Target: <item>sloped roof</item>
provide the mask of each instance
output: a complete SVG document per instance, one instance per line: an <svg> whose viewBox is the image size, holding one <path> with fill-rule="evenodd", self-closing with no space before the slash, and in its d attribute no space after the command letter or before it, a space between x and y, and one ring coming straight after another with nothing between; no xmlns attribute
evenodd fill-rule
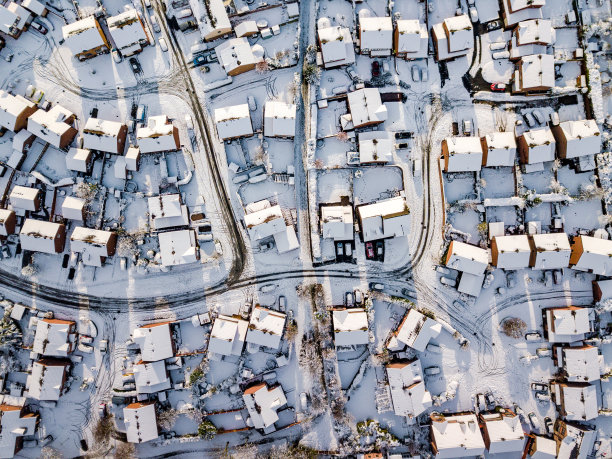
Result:
<svg viewBox="0 0 612 459"><path fill-rule="evenodd" d="M423 352L431 339L437 338L441 332L442 328L441 324L435 320L427 317L413 307L408 312L400 324L395 336L398 341L420 352Z"/></svg>
<svg viewBox="0 0 612 459"><path fill-rule="evenodd" d="M392 48L392 42L393 26L391 17L362 17L359 19L359 23L361 42L361 49L375 50L390 49Z"/></svg>
<svg viewBox="0 0 612 459"><path fill-rule="evenodd" d="M249 136L253 134L253 130L251 120L248 104L240 104L237 105L215 108L214 115L219 138L223 140L243 136Z"/></svg>
<svg viewBox="0 0 612 459"><path fill-rule="evenodd" d="M148 38L143 26L141 16L134 8L117 15L107 18L107 23L109 31L118 50L122 50L130 48L142 42L148 42Z"/></svg>
<svg viewBox="0 0 612 459"><path fill-rule="evenodd" d="M349 28L338 26L330 27L318 28L318 35L320 43L323 61L328 66L336 66L355 63L355 58L354 47Z"/></svg>
<svg viewBox="0 0 612 459"><path fill-rule="evenodd" d="M0 89L0 127L3 127L11 131L15 131L15 125L18 116L26 110L36 107L36 104L19 95L12 95L5 91Z"/></svg>
<svg viewBox="0 0 612 459"><path fill-rule="evenodd" d="M264 110L264 135L272 137L294 137L295 133L296 109L296 105L277 101L267 101Z"/></svg>
<svg viewBox="0 0 612 459"><path fill-rule="evenodd" d="M479 171L482 166L482 161L483 153L479 137L449 137L444 140L448 150L448 159L447 172Z"/></svg>
<svg viewBox="0 0 612 459"><path fill-rule="evenodd" d="M529 243L529 239L527 235L509 235L507 236L496 236L493 238L497 247L498 255L496 267L504 269L520 269L528 267L529 265L531 254L531 248Z"/></svg>
<svg viewBox="0 0 612 459"><path fill-rule="evenodd" d="M146 362L156 361L171 358L174 354L173 341L171 333L170 322L165 322L161 323L148 325L135 329L133 333L133 341L140 347L142 360Z"/></svg>
<svg viewBox="0 0 612 459"><path fill-rule="evenodd" d="M394 411L396 415L410 417L418 416L428 408L432 406L432 399L424 384L421 363L418 359L408 362L397 362L386 365L386 368Z"/></svg>
<svg viewBox="0 0 612 459"><path fill-rule="evenodd" d="M286 314L271 310L257 305L252 311L249 324L249 329L246 338L246 342L273 349L279 348L286 320Z"/></svg>
<svg viewBox="0 0 612 459"><path fill-rule="evenodd" d="M169 389L171 386L171 382L168 377L168 373L166 369L165 361L161 360L160 361L148 362L140 362L133 366L133 370L137 392L145 394L150 394Z"/></svg>
<svg viewBox="0 0 612 459"><path fill-rule="evenodd" d="M38 319L33 345L33 351L39 354L47 356L66 357L73 349L76 336L74 330L75 322L71 321L55 319Z"/></svg>
<svg viewBox="0 0 612 459"><path fill-rule="evenodd" d="M62 33L64 40L64 44L69 48L73 55L79 54L101 46L105 44L103 37L97 27L97 21L93 15L64 26L62 28Z"/></svg>
<svg viewBox="0 0 612 459"><path fill-rule="evenodd" d="M436 420L432 419L431 426L431 433L438 451L437 458L449 458L470 457L484 454L485 446L476 416L472 413L445 416L441 415L442 420Z"/></svg>
<svg viewBox="0 0 612 459"><path fill-rule="evenodd" d="M567 347L563 348L564 360L565 368L568 375L568 381L573 382L592 382L600 379L600 367L598 350L596 347L587 345L576 347Z"/></svg>
<svg viewBox="0 0 612 459"><path fill-rule="evenodd" d="M450 256L446 263L447 267L471 274L478 275L483 274L488 265L488 253L485 249L461 242L457 241L452 241L449 250Z"/></svg>
<svg viewBox="0 0 612 459"><path fill-rule="evenodd" d="M598 126L594 120L581 120L579 121L568 121L559 123L559 127L567 143L566 149L566 158L573 158L588 155L592 155L600 153L601 149L601 136Z"/></svg>
<svg viewBox="0 0 612 459"><path fill-rule="evenodd" d="M127 405L123 409L124 422L126 426L127 441L131 443L142 443L156 439L159 435L158 430L155 406L155 402L140 402Z"/></svg>
<svg viewBox="0 0 612 459"><path fill-rule="evenodd" d="M481 418L484 424L484 428L488 435L490 443L488 450L490 454L515 453L522 453L525 442L525 435L523 431L519 416L505 414L493 413L491 414L483 414Z"/></svg>
<svg viewBox="0 0 612 459"><path fill-rule="evenodd" d="M558 269L568 267L571 253L569 239L566 233L543 233L541 234L535 234L531 236L536 254L535 260L534 269Z"/></svg>
<svg viewBox="0 0 612 459"><path fill-rule="evenodd" d="M496 132L484 136L487 150L487 158L485 166L489 167L504 166L514 166L517 150L516 138L513 132Z"/></svg>
<svg viewBox="0 0 612 459"><path fill-rule="evenodd" d="M241 355L247 333L248 325L247 321L224 315L219 315L214 322L210 337L208 349L209 353L213 353L223 355Z"/></svg>
<svg viewBox="0 0 612 459"><path fill-rule="evenodd" d="M379 90L376 88L364 88L348 93L347 97L349 109L352 117L353 125L355 128L372 123L379 123L386 120L388 114L385 105L382 103Z"/></svg>
<svg viewBox="0 0 612 459"><path fill-rule="evenodd" d="M474 44L473 26L469 17L467 14L447 18L443 21L445 28L448 32L447 36L448 42L448 49L449 53L454 53L473 48Z"/></svg>
<svg viewBox="0 0 612 459"><path fill-rule="evenodd" d="M170 266L194 263L198 261L198 257L195 232L189 228L184 230L172 231L159 233L158 238L160 249L162 266Z"/></svg>
<svg viewBox="0 0 612 459"><path fill-rule="evenodd" d="M284 392L280 386L269 389L265 382L246 390L243 394L243 398L251 419L255 428L260 429L265 429L273 425L279 418L277 414L278 409L286 405L287 401Z"/></svg>
<svg viewBox="0 0 612 459"><path fill-rule="evenodd" d="M365 344L369 343L368 324L367 314L364 308L349 308L348 309L334 310L332 313L334 332L334 338L336 346L345 346Z"/></svg>

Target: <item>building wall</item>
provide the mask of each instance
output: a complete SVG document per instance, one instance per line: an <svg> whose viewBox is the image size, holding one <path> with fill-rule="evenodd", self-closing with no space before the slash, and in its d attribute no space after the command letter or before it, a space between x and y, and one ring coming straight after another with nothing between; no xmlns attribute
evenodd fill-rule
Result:
<svg viewBox="0 0 612 459"><path fill-rule="evenodd" d="M63 252L65 244L66 234L66 229L65 225L61 224L58 229L58 231L55 238L55 249L56 253L60 253Z"/></svg>
<svg viewBox="0 0 612 459"><path fill-rule="evenodd" d="M517 149L519 156L520 162L523 164L528 164L529 158L529 148L525 139L522 135L517 138Z"/></svg>
<svg viewBox="0 0 612 459"><path fill-rule="evenodd" d="M563 130L560 126L551 126L551 130L556 141L556 148L557 154L560 158L565 159L567 154L567 140Z"/></svg>
<svg viewBox="0 0 612 459"><path fill-rule="evenodd" d="M14 132L16 133L23 129L27 128L27 123L28 117L38 110L38 108L36 105L32 107L26 107L16 118Z"/></svg>
<svg viewBox="0 0 612 459"><path fill-rule="evenodd" d="M75 128L71 127L60 137L60 148L63 149L67 147L71 144L78 132Z"/></svg>
<svg viewBox="0 0 612 459"><path fill-rule="evenodd" d="M493 266L497 267L499 253L497 245L496 240L494 237L491 241L490 247L491 251L492 259L492 264Z"/></svg>
<svg viewBox="0 0 612 459"><path fill-rule="evenodd" d="M443 139L441 145L442 153L444 160L444 171L448 173L449 158L449 154L448 145L446 139Z"/></svg>
<svg viewBox="0 0 612 459"><path fill-rule="evenodd" d="M571 246L570 265L574 265L578 263L584 251L582 240L582 236L577 236L572 239Z"/></svg>
<svg viewBox="0 0 612 459"><path fill-rule="evenodd" d="M226 73L231 76L235 76L246 72L255 69L255 64L242 64L244 65L240 65L233 69Z"/></svg>
<svg viewBox="0 0 612 459"><path fill-rule="evenodd" d="M13 234L15 232L16 222L16 217L15 212L11 212L1 225L4 229L6 231L7 235Z"/></svg>

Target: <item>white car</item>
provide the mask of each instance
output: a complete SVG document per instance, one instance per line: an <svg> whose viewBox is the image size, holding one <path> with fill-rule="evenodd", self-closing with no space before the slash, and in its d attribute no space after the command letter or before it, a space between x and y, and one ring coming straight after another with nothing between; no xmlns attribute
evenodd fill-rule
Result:
<svg viewBox="0 0 612 459"><path fill-rule="evenodd" d="M497 59L495 60L502 59L507 59L510 57L510 53L507 51L499 51L492 54L493 59Z"/></svg>
<svg viewBox="0 0 612 459"><path fill-rule="evenodd" d="M505 50L506 48L506 42L494 42L490 44L490 49L493 51Z"/></svg>
<svg viewBox="0 0 612 459"><path fill-rule="evenodd" d="M151 24L153 29L156 33L160 33L161 31L161 29L159 23L155 14L151 14L150 17Z"/></svg>
<svg viewBox="0 0 612 459"><path fill-rule="evenodd" d="M477 10L475 7L471 7L469 10L470 18L473 23L479 22L479 19Z"/></svg>
<svg viewBox="0 0 612 459"><path fill-rule="evenodd" d="M533 109L533 115L539 124L543 124L545 121L545 119L541 112L539 110L535 109L534 111Z"/></svg>
<svg viewBox="0 0 612 459"><path fill-rule="evenodd" d="M159 45L162 50L162 51L166 52L168 51L168 47L166 42L165 39L166 38L160 37L158 41L159 43Z"/></svg>
<svg viewBox="0 0 612 459"><path fill-rule="evenodd" d="M413 67L412 65L412 78L413 82L419 82L420 80L420 75L418 66L414 65Z"/></svg>
<svg viewBox="0 0 612 459"><path fill-rule="evenodd" d="M250 110L253 111L257 110L257 104L255 98L251 95L250 94L247 98L248 105Z"/></svg>
<svg viewBox="0 0 612 459"><path fill-rule="evenodd" d="M119 53L118 50L113 48L111 52L113 59L116 63L118 63L122 62L122 57Z"/></svg>
<svg viewBox="0 0 612 459"><path fill-rule="evenodd" d="M441 278L440 276L440 283L452 287L456 287L457 283L458 282L454 279L442 276Z"/></svg>

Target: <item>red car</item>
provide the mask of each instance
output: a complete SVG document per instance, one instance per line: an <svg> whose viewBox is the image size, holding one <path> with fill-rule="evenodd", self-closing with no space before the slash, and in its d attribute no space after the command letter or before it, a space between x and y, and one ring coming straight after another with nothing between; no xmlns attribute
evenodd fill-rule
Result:
<svg viewBox="0 0 612 459"><path fill-rule="evenodd" d="M376 61L376 60L372 62L371 71L373 79L374 78L380 76L380 65L379 61Z"/></svg>
<svg viewBox="0 0 612 459"><path fill-rule="evenodd" d="M492 83L490 87L491 91L497 92L501 92L505 91L506 87L506 84L502 83Z"/></svg>
<svg viewBox="0 0 612 459"><path fill-rule="evenodd" d="M366 257L369 259L373 259L374 257L374 250L373 243L371 242L367 242L365 246L366 252Z"/></svg>

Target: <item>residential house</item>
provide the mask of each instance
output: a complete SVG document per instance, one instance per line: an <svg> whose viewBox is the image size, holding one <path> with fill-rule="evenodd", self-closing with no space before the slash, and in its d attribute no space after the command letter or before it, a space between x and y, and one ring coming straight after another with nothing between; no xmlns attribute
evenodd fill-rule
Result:
<svg viewBox="0 0 612 459"><path fill-rule="evenodd" d="M234 31L237 38L245 37L249 37L255 35L260 32L257 26L257 22L253 20L246 20L235 25Z"/></svg>
<svg viewBox="0 0 612 459"><path fill-rule="evenodd" d="M85 221L85 208L86 204L85 200L77 197L69 196L64 199L61 209L61 214L64 219L69 219L79 221Z"/></svg>
<svg viewBox="0 0 612 459"><path fill-rule="evenodd" d="M442 140L441 146L444 163L444 172L456 172L479 171L482 167L484 155L479 137L449 137Z"/></svg>
<svg viewBox="0 0 612 459"><path fill-rule="evenodd" d="M140 348L142 361L151 362L163 360L173 357L176 351L171 328L172 322L161 322L163 323L148 324L135 329L132 336L134 341Z"/></svg>
<svg viewBox="0 0 612 459"><path fill-rule="evenodd" d="M552 126L552 132L556 141L556 147L558 156L563 159L568 159L597 154L601 152L601 137L599 128L594 120L581 120L577 121L568 121L562 122L557 126Z"/></svg>
<svg viewBox="0 0 612 459"><path fill-rule="evenodd" d="M252 136L254 132L252 126L248 103L238 105L216 108L214 112L218 135L221 140L229 140L242 137L248 137Z"/></svg>
<svg viewBox="0 0 612 459"><path fill-rule="evenodd" d="M387 108L382 102L378 88L364 88L348 93L347 98L350 115L342 122L344 130L355 129L363 127L376 125L385 121L388 115Z"/></svg>
<svg viewBox="0 0 612 459"><path fill-rule="evenodd" d="M514 167L517 154L517 145L515 136L513 132L497 132L486 135L480 139L482 150L482 166L489 167L500 167L504 166L509 167Z"/></svg>
<svg viewBox="0 0 612 459"><path fill-rule="evenodd" d="M356 208L359 226L361 230L362 238L364 242L404 236L408 235L410 227L410 210L404 197L399 196L382 200L374 203L361 205Z"/></svg>
<svg viewBox="0 0 612 459"><path fill-rule="evenodd" d="M551 394L560 415L568 421L586 421L594 419L598 416L598 412L599 408L596 387L588 383L550 381Z"/></svg>
<svg viewBox="0 0 612 459"><path fill-rule="evenodd" d="M54 105L49 111L39 110L31 114L28 119L27 130L43 141L48 143L55 148L63 149L69 146L78 132L72 125L73 121L76 119L76 115L63 107L59 105Z"/></svg>
<svg viewBox="0 0 612 459"><path fill-rule="evenodd" d="M195 17L199 19L198 24L201 36L204 41L211 41L228 34L232 33L232 27L223 0L209 0L205 2L190 2Z"/></svg>
<svg viewBox="0 0 612 459"><path fill-rule="evenodd" d="M158 238L160 250L161 262L162 266L173 266L194 263L200 259L200 254L198 247L196 235L194 229L187 229L183 230L162 232L158 234Z"/></svg>
<svg viewBox="0 0 612 459"><path fill-rule="evenodd" d="M37 0L23 0L21 5L32 13L37 16L46 17L48 12L47 8L44 4Z"/></svg>
<svg viewBox="0 0 612 459"><path fill-rule="evenodd" d="M168 118L166 115L150 116L147 121L147 125L137 129L136 136L139 150L141 154L175 151L180 149L180 141L178 129Z"/></svg>
<svg viewBox="0 0 612 459"><path fill-rule="evenodd" d="M600 362L603 361L603 357L599 355L597 347L590 345L584 344L579 346L561 347L562 365L565 370L568 382L592 382L600 379Z"/></svg>
<svg viewBox="0 0 612 459"><path fill-rule="evenodd" d="M353 209L350 204L339 203L338 205L331 204L320 205L320 212L321 217L320 225L323 238L329 238L335 241L354 241L354 228Z"/></svg>
<svg viewBox="0 0 612 459"><path fill-rule="evenodd" d="M37 188L28 187L17 185L10 191L9 198L11 205L14 209L25 211L37 212L41 209L42 195L41 190Z"/></svg>
<svg viewBox="0 0 612 459"><path fill-rule="evenodd" d="M248 330L246 337L246 342L252 345L273 349L279 349L286 320L286 314L269 309L256 305L252 311L249 323Z"/></svg>
<svg viewBox="0 0 612 459"><path fill-rule="evenodd" d="M447 18L441 23L435 24L432 29L433 41L435 47L437 61L443 61L450 60L470 54L474 46L474 36L472 23L468 15L464 14Z"/></svg>
<svg viewBox="0 0 612 459"><path fill-rule="evenodd" d="M0 459L6 459L13 458L23 447L23 440L25 436L32 437L35 435L39 422L39 415L29 411L25 405L26 401L26 397L15 396L11 395L0 395Z"/></svg>
<svg viewBox="0 0 612 459"><path fill-rule="evenodd" d="M397 416L413 418L421 414L428 408L432 406L432 398L430 393L426 389L420 360L415 358L409 361L395 362L386 365L386 369L394 412Z"/></svg>
<svg viewBox="0 0 612 459"><path fill-rule="evenodd" d="M547 92L555 86L554 56L546 54L535 54L521 57L518 61L514 74L512 84L512 92L526 94Z"/></svg>
<svg viewBox="0 0 612 459"><path fill-rule="evenodd" d="M392 133L384 131L367 131L358 133L359 164L366 165L383 165L392 161L395 148L394 138Z"/></svg>
<svg viewBox="0 0 612 459"><path fill-rule="evenodd" d="M15 211L7 209L0 209L0 235L5 237L14 233L16 226L16 216Z"/></svg>
<svg viewBox="0 0 612 459"><path fill-rule="evenodd" d="M512 37L510 43L510 59L517 60L525 56L537 54L546 54L548 46L552 45L555 40L556 33L552 25L552 21L541 19L533 19L519 22L512 32Z"/></svg>
<svg viewBox="0 0 612 459"><path fill-rule="evenodd" d="M73 55L81 61L106 53L110 51L111 46L95 16L90 16L62 27L62 33L64 41L64 45L68 47Z"/></svg>
<svg viewBox="0 0 612 459"><path fill-rule="evenodd" d="M491 247L492 265L498 268L509 270L516 270L526 268L529 266L532 253L528 235L509 235L507 236L494 236L491 240Z"/></svg>
<svg viewBox="0 0 612 459"><path fill-rule="evenodd" d="M545 331L548 336L548 341L554 343L570 343L583 340L592 330L589 314L592 309L573 306L567 306L565 307L554 307L545 309Z"/></svg>
<svg viewBox="0 0 612 459"><path fill-rule="evenodd" d="M568 267L570 262L571 251L569 239L566 233L546 233L542 234L534 234L530 236L531 253L530 266L534 269L560 269Z"/></svg>
<svg viewBox="0 0 612 459"><path fill-rule="evenodd" d="M148 36L140 14L134 9L129 9L123 13L107 18L107 24L109 32L114 42L116 47L125 58L141 52L144 47L150 44L150 40Z"/></svg>
<svg viewBox="0 0 612 459"><path fill-rule="evenodd" d="M557 459L557 446L554 440L539 435L529 434L525 449L523 455L523 459L529 458L530 459Z"/></svg>
<svg viewBox="0 0 612 459"><path fill-rule="evenodd" d="M591 456L597 436L597 432L593 426L586 425L575 422L570 422L558 418L555 422L553 433L553 438L556 443L558 452L557 459L586 459Z"/></svg>
<svg viewBox="0 0 612 459"><path fill-rule="evenodd" d="M0 131L3 128L16 133L26 128L28 117L38 110L36 104L19 95L13 95L3 90L0 90Z"/></svg>
<svg viewBox="0 0 612 459"><path fill-rule="evenodd" d="M299 245L293 225L287 225L279 205L271 206L267 200L263 200L247 206L247 211L252 210L244 216L244 222L250 237L254 241L261 241L268 238L273 238L276 246L279 253L285 253L297 249Z"/></svg>
<svg viewBox="0 0 612 459"><path fill-rule="evenodd" d="M369 17L361 16L359 19L359 30L360 50L361 54L366 54L371 57L390 56L393 48L393 25L391 17Z"/></svg>
<svg viewBox="0 0 612 459"><path fill-rule="evenodd" d="M107 257L112 257L115 253L117 238L117 234L114 232L93 229L80 226L75 228L70 238L71 244L70 250L74 253L80 253L82 262L86 265L91 266L101 267Z"/></svg>
<svg viewBox="0 0 612 459"><path fill-rule="evenodd" d="M460 281L457 289L462 293L468 294L472 296L478 296L481 290L486 268L488 267L488 252L481 248L468 244L457 241L451 241L448 250L446 258L446 265L447 267L461 271Z"/></svg>
<svg viewBox="0 0 612 459"><path fill-rule="evenodd" d="M157 415L154 400L147 402L138 402L129 404L123 408L123 416L126 429L127 441L131 443L143 443L157 439L159 435L157 423Z"/></svg>
<svg viewBox="0 0 612 459"><path fill-rule="evenodd" d="M15 39L19 38L22 32L31 21L32 18L28 11L19 5L11 1L4 5L0 5L0 32L1 32ZM23 11L26 11L25 15L23 15Z"/></svg>
<svg viewBox="0 0 612 459"><path fill-rule="evenodd" d="M296 104L289 104L279 101L267 101L264 108L264 136L269 137L292 138L295 136Z"/></svg>
<svg viewBox="0 0 612 459"><path fill-rule="evenodd" d="M317 24L319 49L321 49L322 64L327 69L335 68L345 65L350 65L355 63L355 56L353 42L349 28L338 26L332 26L328 18L319 18Z"/></svg>
<svg viewBox="0 0 612 459"><path fill-rule="evenodd" d="M256 65L261 59L256 57L246 37L227 39L226 41L214 48L219 62L229 76L235 76L254 69Z"/></svg>
<svg viewBox="0 0 612 459"><path fill-rule="evenodd" d="M70 364L69 360L64 360L48 358L44 358L33 362L32 367L31 374L28 375L26 383L27 393L27 397L42 401L57 401L63 393Z"/></svg>
<svg viewBox="0 0 612 459"><path fill-rule="evenodd" d="M592 282L593 287L593 291L594 301L597 302L604 301L608 299L612 298L612 279L608 280L597 280Z"/></svg>
<svg viewBox="0 0 612 459"><path fill-rule="evenodd" d="M517 145L521 163L526 164L537 164L550 161L554 161L555 157L556 142L551 130L548 128L542 128L524 132L524 133L517 137Z"/></svg>
<svg viewBox="0 0 612 459"><path fill-rule="evenodd" d="M85 173L89 172L93 163L93 155L91 151L86 149L76 148L70 148L66 156L66 166L68 170Z"/></svg>
<svg viewBox="0 0 612 459"><path fill-rule="evenodd" d="M334 308L332 312L332 318L334 333L334 339L336 347L343 346L367 345L369 341L368 324L368 317L365 309L361 308Z"/></svg>
<svg viewBox="0 0 612 459"><path fill-rule="evenodd" d="M124 123L109 121L96 118L89 118L83 130L83 148L98 151L122 155L124 151L128 128Z"/></svg>
<svg viewBox="0 0 612 459"><path fill-rule="evenodd" d="M398 57L408 60L427 58L428 50L429 37L426 25L417 19L398 19L395 24L393 46L394 54Z"/></svg>
<svg viewBox="0 0 612 459"><path fill-rule="evenodd" d="M141 360L133 366L133 370L136 389L139 394L151 394L170 389L171 385L169 374L164 361L145 362Z"/></svg>
<svg viewBox="0 0 612 459"><path fill-rule="evenodd" d="M404 346L408 346L419 352L423 352L431 340L437 338L440 334L442 330L441 324L434 319L426 316L414 308L411 308L403 318L396 331L392 332L390 339L388 340L387 347L392 351L397 351L402 350Z"/></svg>
<svg viewBox="0 0 612 459"><path fill-rule="evenodd" d="M76 325L75 321L56 319L39 319L37 322L32 351L38 354L49 357L67 357L76 349Z"/></svg>
<svg viewBox="0 0 612 459"><path fill-rule="evenodd" d="M479 414L485 446L489 454L512 454L518 457L523 451L526 437L521 424L520 418L513 411L506 409L502 409L492 413L483 413Z"/></svg>
<svg viewBox="0 0 612 459"><path fill-rule="evenodd" d="M612 240L604 239L581 235L573 237L571 246L570 267L577 270L590 272L594 274L608 277L612 276Z"/></svg>
<svg viewBox="0 0 612 459"><path fill-rule="evenodd" d="M65 243L66 230L65 225L51 222L31 219L26 219L20 231L20 242L23 250L27 250L52 254L63 252Z"/></svg>
<svg viewBox="0 0 612 459"><path fill-rule="evenodd" d="M131 171L138 171L140 159L141 156L139 147L129 146L125 158L126 166L126 170Z"/></svg>
<svg viewBox="0 0 612 459"><path fill-rule="evenodd" d="M533 19L542 19L542 13L541 8L546 4L546 0L502 0L502 14L505 27L510 27L522 21Z"/></svg>
<svg viewBox="0 0 612 459"><path fill-rule="evenodd" d="M435 413L431 415L431 426L430 437L432 448L436 458L455 458L479 456L484 454L485 450L485 446L477 418L474 413L462 413L451 415Z"/></svg>
<svg viewBox="0 0 612 459"><path fill-rule="evenodd" d="M180 194L168 194L164 195L160 195L148 198L149 223L151 230L156 231L165 230L187 226L189 224L187 206L182 203Z"/></svg>
<svg viewBox="0 0 612 459"><path fill-rule="evenodd" d="M246 389L243 394L243 400L247 408L249 415L249 420L246 425L251 425L257 429L262 429L264 433L270 433L276 430L274 424L279 418L277 411L285 406L287 402L284 392L280 386L269 388L265 382L261 382Z"/></svg>
<svg viewBox="0 0 612 459"><path fill-rule="evenodd" d="M211 354L217 354L223 356L241 356L246 338L249 323L241 319L223 315L219 315L215 320L211 332L208 347L209 359Z"/></svg>

